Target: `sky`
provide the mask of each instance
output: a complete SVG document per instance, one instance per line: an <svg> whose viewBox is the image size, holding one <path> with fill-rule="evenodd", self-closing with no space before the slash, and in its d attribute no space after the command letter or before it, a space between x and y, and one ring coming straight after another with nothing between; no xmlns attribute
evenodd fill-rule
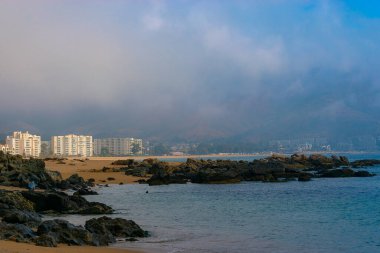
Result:
<svg viewBox="0 0 380 253"><path fill-rule="evenodd" d="M8 134L15 130L25 130L42 135L45 140L52 135L73 133L90 134L96 137L119 137L126 136L165 141L203 141L220 139L253 141L304 136L321 136L325 137L367 135L380 135L380 2L352 0L235 0L122 1L56 0L2 0L0 7L0 134Z"/></svg>

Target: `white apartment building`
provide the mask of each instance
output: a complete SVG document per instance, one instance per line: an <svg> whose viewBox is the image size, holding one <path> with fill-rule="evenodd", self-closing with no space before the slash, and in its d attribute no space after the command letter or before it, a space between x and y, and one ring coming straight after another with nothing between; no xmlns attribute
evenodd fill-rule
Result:
<svg viewBox="0 0 380 253"><path fill-rule="evenodd" d="M52 136L50 145L52 154L58 156L66 157L71 156L76 156L87 157L92 156L93 152L93 141L92 136L88 136L80 135L69 134L64 136Z"/></svg>
<svg viewBox="0 0 380 253"><path fill-rule="evenodd" d="M15 149L10 147L6 144L4 145L0 144L0 151L2 151L4 153L8 153L14 155L15 153Z"/></svg>
<svg viewBox="0 0 380 253"><path fill-rule="evenodd" d="M12 133L14 134L6 137L6 145L11 154L17 155L21 155L24 157L39 157L41 152L41 137L36 135L29 134L29 132L25 132L17 131Z"/></svg>
<svg viewBox="0 0 380 253"><path fill-rule="evenodd" d="M94 155L109 155L114 156L135 155L143 155L143 143L142 139L128 138L105 138L103 139L94 139Z"/></svg>

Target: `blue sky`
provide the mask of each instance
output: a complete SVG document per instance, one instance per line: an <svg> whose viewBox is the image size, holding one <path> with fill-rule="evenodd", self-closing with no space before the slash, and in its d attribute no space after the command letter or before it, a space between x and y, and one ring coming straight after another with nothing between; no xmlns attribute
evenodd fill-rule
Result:
<svg viewBox="0 0 380 253"><path fill-rule="evenodd" d="M0 119L0 133L7 133L16 129L30 130L45 136L75 132L104 136L137 136L160 140L170 139L199 140L238 137L249 140L270 139L293 135L317 135L321 136L379 134L380 78L378 73L380 53L380 24L379 19L380 1L259 0L255 1L104 1L9 1L0 1L0 97Z"/></svg>

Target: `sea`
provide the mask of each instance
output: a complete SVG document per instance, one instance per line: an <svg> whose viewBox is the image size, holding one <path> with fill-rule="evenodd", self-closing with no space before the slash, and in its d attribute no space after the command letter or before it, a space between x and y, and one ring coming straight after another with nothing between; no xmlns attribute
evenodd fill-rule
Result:
<svg viewBox="0 0 380 253"><path fill-rule="evenodd" d="M321 178L306 182L293 181L282 183L245 182L237 184L212 185L208 184L198 184L151 186L135 184L129 185L118 185L97 188L99 195L85 197L91 201L98 201L112 206L117 212L111 216L132 219L152 236L134 242L118 242L111 247L138 249L148 252L170 252L229 253L233 252L272 253L292 253L296 252L319 253L337 252L348 253L373 253L380 252L380 166L365 169L378 175L370 178ZM76 224L82 224L94 216L81 216L71 215L64 218ZM359 159L380 158L380 154L362 154L347 155L351 161ZM222 159L243 160L253 160L253 157L226 157Z"/></svg>

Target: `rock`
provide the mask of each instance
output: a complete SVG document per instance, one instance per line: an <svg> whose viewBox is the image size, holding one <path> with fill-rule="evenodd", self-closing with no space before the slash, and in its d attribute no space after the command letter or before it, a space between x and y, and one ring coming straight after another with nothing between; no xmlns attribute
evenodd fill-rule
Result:
<svg viewBox="0 0 380 253"><path fill-rule="evenodd" d="M136 238L132 237L133 238L126 238L125 241L133 242L138 241Z"/></svg>
<svg viewBox="0 0 380 253"><path fill-rule="evenodd" d="M58 243L56 241L52 236L47 234L43 234L35 239L34 241L37 246L50 247L57 247Z"/></svg>
<svg viewBox="0 0 380 253"><path fill-rule="evenodd" d="M51 191L41 192L34 192L26 191L21 193L25 198L34 203L35 209L38 212L49 212L68 213L72 214L76 213L81 214L108 214L113 212L112 208L104 204L95 202L89 202L81 196L77 195L70 196L62 192Z"/></svg>
<svg viewBox="0 0 380 253"><path fill-rule="evenodd" d="M77 211L76 212L76 213L81 214L109 214L113 213L113 209L110 207L102 203L96 202L89 202L88 206L82 208Z"/></svg>
<svg viewBox="0 0 380 253"><path fill-rule="evenodd" d="M1 179L0 181L2 185L21 187L27 188L28 182L34 181L39 188L46 189L54 187L56 184L56 182L47 171L45 168L45 164L43 160L30 158L31 159L24 159L20 156L16 156L8 154L0 153L0 168L1 166L0 175Z"/></svg>
<svg viewBox="0 0 380 253"><path fill-rule="evenodd" d="M88 231L81 226L76 226L64 220L56 219L52 220L45 221L39 226L36 233L40 236L50 237L49 241L50 240L57 243L63 243L69 245L84 245L101 246L108 245L108 243L102 240L99 240L98 236L94 236Z"/></svg>
<svg viewBox="0 0 380 253"><path fill-rule="evenodd" d="M301 173L303 174L299 174L298 179L298 181L310 181L312 177L311 175L306 173Z"/></svg>
<svg viewBox="0 0 380 253"><path fill-rule="evenodd" d="M371 173L370 173L367 171L357 171L354 173L354 177L371 177L376 175Z"/></svg>
<svg viewBox="0 0 380 253"><path fill-rule="evenodd" d="M90 219L86 222L85 227L90 232L103 235L107 235L108 238L113 238L113 241L115 241L115 237L147 237L147 232L143 230L133 221L120 218L114 218L114 219L104 216L103 217Z"/></svg>
<svg viewBox="0 0 380 253"><path fill-rule="evenodd" d="M112 165L132 165L134 163L134 159L129 159L125 160L117 160L113 162L112 161Z"/></svg>
<svg viewBox="0 0 380 253"><path fill-rule="evenodd" d="M92 190L88 188L82 188L80 189L73 194L76 195L82 195L80 196L87 195L98 195L98 193L97 192Z"/></svg>
<svg viewBox="0 0 380 253"><path fill-rule="evenodd" d="M24 210L27 211L33 211L34 209L34 203L30 201L23 197L23 195L19 192L14 192L10 191L0 190L0 203L4 204L7 208ZM2 207L5 208L5 206Z"/></svg>
<svg viewBox="0 0 380 253"><path fill-rule="evenodd" d="M144 179L140 179L135 182L138 182L140 184L147 184L146 180Z"/></svg>
<svg viewBox="0 0 380 253"><path fill-rule="evenodd" d="M0 239L3 240L10 240L20 242L31 242L34 237L35 239L36 235L29 227L28 227L23 224L10 224L2 222L0 224Z"/></svg>
<svg viewBox="0 0 380 253"><path fill-rule="evenodd" d="M33 212L18 210L17 210L12 209L7 211L3 217L2 221L9 223L13 223L24 224L30 227L37 227L41 222L41 218L37 213Z"/></svg>
<svg viewBox="0 0 380 253"><path fill-rule="evenodd" d="M346 168L347 169L335 169L322 172L321 177L353 177L354 175L354 171L350 169Z"/></svg>
<svg viewBox="0 0 380 253"><path fill-rule="evenodd" d="M357 160L350 163L351 166L355 168L364 167L369 167L380 164L380 160L374 159L366 159L362 160Z"/></svg>
<svg viewBox="0 0 380 253"><path fill-rule="evenodd" d="M78 189L86 188L90 186L92 186L95 184L91 181L87 181L87 182L81 177L77 174L74 174L65 180L60 181L60 182L58 185L59 188L64 190L71 189L77 190Z"/></svg>

